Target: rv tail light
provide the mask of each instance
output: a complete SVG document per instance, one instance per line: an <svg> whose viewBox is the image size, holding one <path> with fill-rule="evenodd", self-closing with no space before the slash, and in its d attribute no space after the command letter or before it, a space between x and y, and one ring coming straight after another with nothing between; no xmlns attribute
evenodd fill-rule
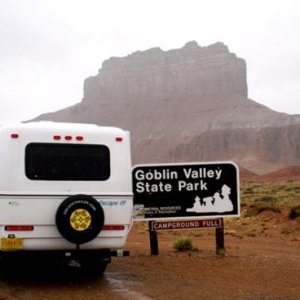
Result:
<svg viewBox="0 0 300 300"><path fill-rule="evenodd" d="M82 141L84 139L83 136L77 136L76 139L78 141Z"/></svg>
<svg viewBox="0 0 300 300"><path fill-rule="evenodd" d="M61 138L61 136L59 135L54 135L53 138L55 140L60 140Z"/></svg>
<svg viewBox="0 0 300 300"><path fill-rule="evenodd" d="M124 230L125 228L125 226L123 225L104 225L103 230L111 230L109 231Z"/></svg>
<svg viewBox="0 0 300 300"><path fill-rule="evenodd" d="M65 136L65 140L72 140L72 136Z"/></svg>
<svg viewBox="0 0 300 300"><path fill-rule="evenodd" d="M5 231L32 231L34 230L34 226L30 225L8 225L6 226L5 227Z"/></svg>
<svg viewBox="0 0 300 300"><path fill-rule="evenodd" d="M121 137L117 137L114 139L118 142L122 142L123 140L123 138Z"/></svg>
<svg viewBox="0 0 300 300"><path fill-rule="evenodd" d="M15 133L13 133L12 135L11 133L11 138L15 139L19 138L19 134Z"/></svg>

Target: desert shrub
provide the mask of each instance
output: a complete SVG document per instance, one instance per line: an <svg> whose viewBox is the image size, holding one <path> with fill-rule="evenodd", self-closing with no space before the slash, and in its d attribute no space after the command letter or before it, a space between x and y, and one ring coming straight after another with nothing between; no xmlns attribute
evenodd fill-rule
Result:
<svg viewBox="0 0 300 300"><path fill-rule="evenodd" d="M277 207L275 207L272 205L258 205L255 209L256 213L259 214L264 211L271 211L277 213L281 213L281 209Z"/></svg>
<svg viewBox="0 0 300 300"><path fill-rule="evenodd" d="M262 202L272 203L276 202L276 198L272 196L268 195L264 195L266 196L263 196L258 200Z"/></svg>
<svg viewBox="0 0 300 300"><path fill-rule="evenodd" d="M203 237L203 234L199 233L195 233L194 232L193 237Z"/></svg>
<svg viewBox="0 0 300 300"><path fill-rule="evenodd" d="M256 232L254 230L247 233L248 238L249 237L255 237L256 236Z"/></svg>
<svg viewBox="0 0 300 300"><path fill-rule="evenodd" d="M243 239L243 235L240 233L235 233L233 234L232 235L232 236L238 239Z"/></svg>
<svg viewBox="0 0 300 300"><path fill-rule="evenodd" d="M247 211L245 215L247 217L249 217L257 215L265 211L271 211L277 213L281 213L281 209L279 207L272 205L274 204L262 203L257 203L249 206L250 209L248 210Z"/></svg>
<svg viewBox="0 0 300 300"><path fill-rule="evenodd" d="M294 190L295 189L291 186L289 186L285 188L285 191L289 192Z"/></svg>
<svg viewBox="0 0 300 300"><path fill-rule="evenodd" d="M281 234L288 235L292 233L293 231L292 230L287 228L283 228L281 231Z"/></svg>
<svg viewBox="0 0 300 300"><path fill-rule="evenodd" d="M148 222L143 221L141 222L136 222L135 225L139 233L144 233L148 232Z"/></svg>
<svg viewBox="0 0 300 300"><path fill-rule="evenodd" d="M253 194L254 192L254 191L253 187L247 187L244 192L246 194Z"/></svg>
<svg viewBox="0 0 300 300"><path fill-rule="evenodd" d="M292 208L291 209L289 214L289 218L291 219L295 219L295 218L300 216L300 205L299 205L297 206L296 206Z"/></svg>
<svg viewBox="0 0 300 300"><path fill-rule="evenodd" d="M226 252L226 249L224 248L218 248L217 251L217 255L221 257L224 257Z"/></svg>
<svg viewBox="0 0 300 300"><path fill-rule="evenodd" d="M193 251L197 249L193 247L192 240L188 238L180 238L176 240L173 245L174 248L179 251Z"/></svg>

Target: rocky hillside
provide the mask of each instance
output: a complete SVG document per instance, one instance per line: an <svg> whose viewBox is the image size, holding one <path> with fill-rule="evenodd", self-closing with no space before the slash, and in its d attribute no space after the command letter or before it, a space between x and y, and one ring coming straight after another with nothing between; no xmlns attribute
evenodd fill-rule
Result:
<svg viewBox="0 0 300 300"><path fill-rule="evenodd" d="M87 78L84 83L84 96L82 101L74 106L52 113L42 115L36 120L47 120L91 123L118 126L131 131L133 140L134 163L157 162L223 160L234 160L243 167L256 172L266 172L290 165L300 164L300 115L293 116L276 112L247 98L246 62L232 53L224 44L218 43L202 48L195 42L189 42L182 48L164 52L158 48L136 52L126 57L119 58L113 57L104 62L97 75Z"/></svg>

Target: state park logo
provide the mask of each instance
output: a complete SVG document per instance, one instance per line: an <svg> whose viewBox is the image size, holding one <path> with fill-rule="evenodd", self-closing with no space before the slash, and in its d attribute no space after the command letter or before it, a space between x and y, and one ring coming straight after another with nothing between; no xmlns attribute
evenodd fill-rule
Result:
<svg viewBox="0 0 300 300"><path fill-rule="evenodd" d="M215 192L213 196L204 197L202 199L196 195L194 205L192 208L187 208L186 211L189 212L201 213L210 212L222 213L227 212L231 212L234 208L231 199L230 200L231 189L230 187L224 184L221 189L221 193L220 191Z"/></svg>

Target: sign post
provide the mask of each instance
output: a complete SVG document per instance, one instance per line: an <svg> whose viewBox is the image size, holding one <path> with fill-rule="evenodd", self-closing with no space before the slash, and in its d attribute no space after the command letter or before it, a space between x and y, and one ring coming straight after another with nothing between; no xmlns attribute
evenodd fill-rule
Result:
<svg viewBox="0 0 300 300"><path fill-rule="evenodd" d="M148 224L149 231L150 245L151 255L157 255L159 254L158 243L157 233L156 230L153 229L153 225L154 221L149 221Z"/></svg>
<svg viewBox="0 0 300 300"><path fill-rule="evenodd" d="M224 235L224 226L223 226L219 228L216 228L216 253L217 255L221 255L225 252Z"/></svg>
<svg viewBox="0 0 300 300"><path fill-rule="evenodd" d="M215 219L219 219L225 217L234 217L240 215L238 167L232 162L208 162L206 163L194 163L154 164L137 165L133 168L134 216L134 221L150 221L149 226L150 241L156 239L154 233L158 230L156 226L168 226L173 227L176 222L170 222L174 225L157 225L158 223L152 221L163 219L172 220L179 219L183 221L190 220ZM224 250L224 227L222 222L222 226L211 226L216 228L216 240L217 250L223 248ZM151 251L158 253L158 243L152 242Z"/></svg>

